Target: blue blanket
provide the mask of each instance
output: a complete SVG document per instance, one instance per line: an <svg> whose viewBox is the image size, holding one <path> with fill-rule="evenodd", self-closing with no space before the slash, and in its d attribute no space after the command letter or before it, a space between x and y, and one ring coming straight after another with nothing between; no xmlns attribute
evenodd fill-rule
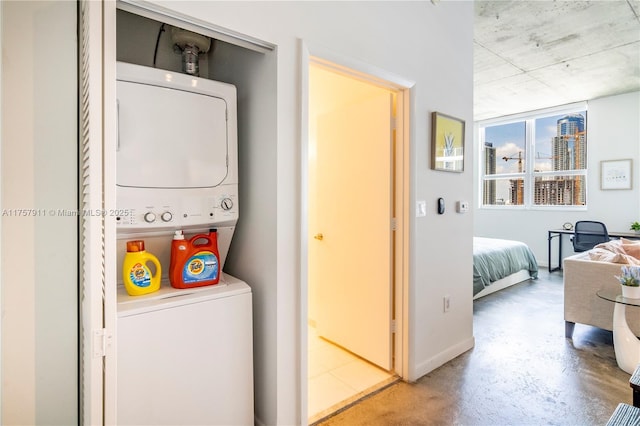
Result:
<svg viewBox="0 0 640 426"><path fill-rule="evenodd" d="M474 237L473 252L474 261L473 264L473 294L475 295L493 282L519 271L525 269L529 271L531 278L537 278L538 274L538 267L537 262L530 248L524 243L517 241L488 238Z"/></svg>

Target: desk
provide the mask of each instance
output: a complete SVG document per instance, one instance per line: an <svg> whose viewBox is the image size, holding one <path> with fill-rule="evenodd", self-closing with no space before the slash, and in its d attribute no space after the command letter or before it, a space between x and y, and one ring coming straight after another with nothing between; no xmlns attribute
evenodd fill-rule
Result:
<svg viewBox="0 0 640 426"><path fill-rule="evenodd" d="M553 230L548 230L548 271L553 272L558 270L562 270L562 234L574 235L574 230L555 229ZM608 232L610 238L617 239L617 238L640 239L640 234L633 232ZM557 237L558 239L558 266L554 268L551 263L551 256L552 240Z"/></svg>
<svg viewBox="0 0 640 426"><path fill-rule="evenodd" d="M619 368L632 375L640 363L640 341L629 328L627 322L625 309L626 305L640 307L640 299L636 299L626 298L621 295L619 290L604 289L596 292L597 296L605 300L615 303L613 318L613 332L614 348L617 361Z"/></svg>

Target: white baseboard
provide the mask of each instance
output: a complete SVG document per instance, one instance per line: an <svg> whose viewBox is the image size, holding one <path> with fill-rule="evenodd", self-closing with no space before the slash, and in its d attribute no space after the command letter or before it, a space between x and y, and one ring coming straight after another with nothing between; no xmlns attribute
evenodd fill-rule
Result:
<svg viewBox="0 0 640 426"><path fill-rule="evenodd" d="M433 357L427 360L423 361L416 365L415 373L415 377L410 378L410 381L414 381L425 375L474 347L476 338L472 337L448 348L444 351L437 354Z"/></svg>

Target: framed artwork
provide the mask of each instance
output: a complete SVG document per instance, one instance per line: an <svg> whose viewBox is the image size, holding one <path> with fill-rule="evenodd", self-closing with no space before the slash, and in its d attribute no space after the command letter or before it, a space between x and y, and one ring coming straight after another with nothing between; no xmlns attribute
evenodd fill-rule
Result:
<svg viewBox="0 0 640 426"><path fill-rule="evenodd" d="M437 112L432 112L431 158L431 168L435 170L454 172L463 172L464 168L464 145L465 123L463 120Z"/></svg>
<svg viewBox="0 0 640 426"><path fill-rule="evenodd" d="M613 160L601 161L601 190L626 189L632 189L632 180L631 176L632 170L632 159L625 159L621 160Z"/></svg>

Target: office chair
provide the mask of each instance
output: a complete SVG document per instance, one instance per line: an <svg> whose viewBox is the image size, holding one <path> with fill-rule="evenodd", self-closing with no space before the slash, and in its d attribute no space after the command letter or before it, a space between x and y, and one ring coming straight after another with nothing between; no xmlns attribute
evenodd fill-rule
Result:
<svg viewBox="0 0 640 426"><path fill-rule="evenodd" d="M576 252L583 252L591 249L596 245L610 240L606 226L602 222L592 221L579 221L575 223L574 231L574 235L572 240L575 253Z"/></svg>

